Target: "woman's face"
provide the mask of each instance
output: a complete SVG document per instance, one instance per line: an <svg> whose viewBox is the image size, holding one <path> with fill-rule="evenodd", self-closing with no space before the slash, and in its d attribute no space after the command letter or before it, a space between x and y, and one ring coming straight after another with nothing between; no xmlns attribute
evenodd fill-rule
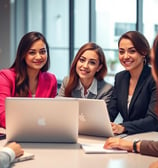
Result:
<svg viewBox="0 0 158 168"><path fill-rule="evenodd" d="M46 64L47 60L47 52L45 43L41 40L39 40L35 42L28 51L25 57L25 61L27 65L27 68L31 70L38 70L38 71Z"/></svg>
<svg viewBox="0 0 158 168"><path fill-rule="evenodd" d="M89 50L86 51L82 54L77 62L76 67L76 71L82 83L82 81L92 82L94 77L96 73L97 72L101 69L102 65L100 65L99 60L99 58L95 51Z"/></svg>
<svg viewBox="0 0 158 168"><path fill-rule="evenodd" d="M136 70L136 71L141 68L142 70L144 63L143 64L144 60L144 57L146 57L142 55L137 52L132 42L128 39L123 39L120 41L119 48L119 58L120 62L124 67L127 70L131 72Z"/></svg>

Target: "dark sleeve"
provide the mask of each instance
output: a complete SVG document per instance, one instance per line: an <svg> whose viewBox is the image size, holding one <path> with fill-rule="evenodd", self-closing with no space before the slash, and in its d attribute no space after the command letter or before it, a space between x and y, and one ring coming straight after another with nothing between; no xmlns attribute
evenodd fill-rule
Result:
<svg viewBox="0 0 158 168"><path fill-rule="evenodd" d="M127 121L122 123L122 124L125 128L128 134L132 134L144 132L153 131L157 131L158 129L158 123L157 116L155 111L155 107L157 100L157 96L156 91L157 93L156 85L154 81L155 80L151 80L149 87L144 88L147 90L150 90L150 92L147 92L143 93L144 97L142 97L138 100L139 102L139 109L140 110L136 109L138 113L142 113L143 111L144 110L144 114L146 112L145 116L142 118L136 119L132 121ZM145 96L150 96L149 97L149 101L147 105L147 109L143 109L145 105L146 102L142 101L145 99ZM146 94L148 93L148 95ZM147 81L146 82L147 84Z"/></svg>
<svg viewBox="0 0 158 168"><path fill-rule="evenodd" d="M115 81L113 89L111 93L111 97L107 107L108 107L108 110L111 122L113 122L118 114L119 112L119 110L117 108L117 92L118 90L116 84L117 76L115 76Z"/></svg>
<svg viewBox="0 0 158 168"><path fill-rule="evenodd" d="M146 155L154 156L158 157L158 141L154 141L144 140L141 142L140 148L140 152L141 154Z"/></svg>

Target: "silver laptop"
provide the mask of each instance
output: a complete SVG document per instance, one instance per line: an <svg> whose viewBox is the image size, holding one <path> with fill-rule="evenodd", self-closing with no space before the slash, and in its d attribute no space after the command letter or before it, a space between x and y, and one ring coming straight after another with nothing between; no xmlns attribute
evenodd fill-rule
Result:
<svg viewBox="0 0 158 168"><path fill-rule="evenodd" d="M78 133L78 126L79 102L75 100L63 99L43 98L6 98L6 137L7 141L26 142L54 142L73 143L77 143Z"/></svg>
<svg viewBox="0 0 158 168"><path fill-rule="evenodd" d="M112 129L106 104L104 100L92 99L80 99L79 102L79 134L89 135L96 136L110 137L114 136Z"/></svg>

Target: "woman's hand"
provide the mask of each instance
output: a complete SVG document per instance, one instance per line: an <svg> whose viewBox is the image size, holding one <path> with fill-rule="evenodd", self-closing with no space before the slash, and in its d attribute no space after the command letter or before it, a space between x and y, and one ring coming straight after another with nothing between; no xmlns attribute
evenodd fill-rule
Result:
<svg viewBox="0 0 158 168"><path fill-rule="evenodd" d="M151 168L158 168L158 161L154 162L148 167Z"/></svg>
<svg viewBox="0 0 158 168"><path fill-rule="evenodd" d="M113 123L111 123L112 129L114 134L120 134L124 132L125 131L125 127L119 124Z"/></svg>
<svg viewBox="0 0 158 168"><path fill-rule="evenodd" d="M108 138L105 143L104 146L104 148L109 149L113 148L117 149L121 149L126 150L131 152L133 149L133 143L134 142L123 139L121 139L117 137L110 137L112 138Z"/></svg>
<svg viewBox="0 0 158 168"><path fill-rule="evenodd" d="M20 144L19 144L15 142L12 142L8 144L7 147L11 148L15 153L16 158L17 157L21 156L24 152L25 151L21 148Z"/></svg>

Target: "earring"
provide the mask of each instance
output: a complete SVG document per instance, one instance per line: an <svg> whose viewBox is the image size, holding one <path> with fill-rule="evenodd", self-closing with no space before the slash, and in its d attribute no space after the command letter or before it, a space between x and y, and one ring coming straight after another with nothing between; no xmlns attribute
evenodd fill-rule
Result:
<svg viewBox="0 0 158 168"><path fill-rule="evenodd" d="M144 58L144 62L143 60L144 64L145 66L147 62L146 57L144 57Z"/></svg>

